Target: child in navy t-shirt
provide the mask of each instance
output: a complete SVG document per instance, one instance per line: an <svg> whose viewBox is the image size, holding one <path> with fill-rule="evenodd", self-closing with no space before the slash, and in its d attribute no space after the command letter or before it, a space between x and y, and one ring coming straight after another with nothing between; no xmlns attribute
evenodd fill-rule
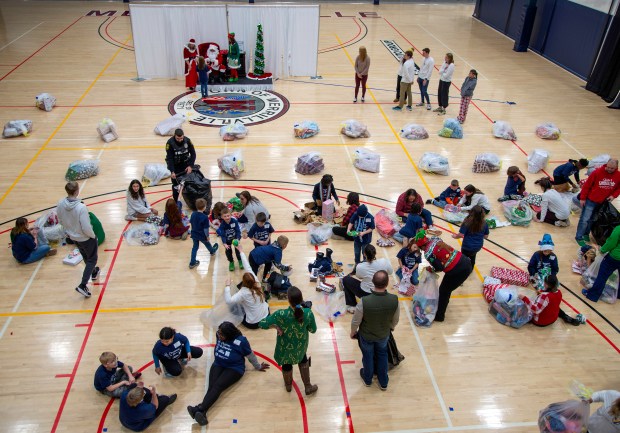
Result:
<svg viewBox="0 0 620 433"><path fill-rule="evenodd" d="M397 257L399 264L399 268L396 272L396 274L401 280L403 277L402 267L412 271L411 284L418 285L419 281L418 275L419 273L418 268L422 260L422 255L420 249L416 243L415 239L411 239L406 247L404 247L398 252Z"/></svg>
<svg viewBox="0 0 620 433"><path fill-rule="evenodd" d="M521 199L524 195L525 191L525 184L526 178L517 166L512 166L507 169L507 182L504 191L504 195L497 200L501 202L513 199L517 200Z"/></svg>
<svg viewBox="0 0 620 433"><path fill-rule="evenodd" d="M233 218L230 209L224 208L221 212L221 221L220 226L217 230L217 234L222 238L223 244L226 250L226 256L229 262L229 271L234 271L235 267L231 245L233 241L241 239L241 232L240 225L237 219ZM240 270L244 269L239 251L235 249L236 256Z"/></svg>
<svg viewBox="0 0 620 433"><path fill-rule="evenodd" d="M94 386L96 390L110 397L119 398L125 390L141 376L140 372L133 374L132 367L121 362L113 352L103 352L99 359L101 364L96 370L94 378Z"/></svg>
<svg viewBox="0 0 620 433"><path fill-rule="evenodd" d="M255 248L258 247L268 245L271 243L271 234L275 231L273 227L270 222L267 222L266 216L264 212L259 212L256 216L256 222L252 226L247 234L247 236L253 241Z"/></svg>
<svg viewBox="0 0 620 433"><path fill-rule="evenodd" d="M361 253L364 247L372 242L372 232L375 227L374 217L368 212L367 206L362 204L351 217L347 230L349 232L354 231L358 233L354 240L354 252L355 264L360 263Z"/></svg>
<svg viewBox="0 0 620 433"><path fill-rule="evenodd" d="M196 200L196 205L197 211L192 213L190 219L190 223L192 228L191 233L191 237L193 241L189 266L190 270L196 267L201 263L196 258L200 243L204 244L211 255L214 255L220 245L216 244L212 246L209 240L209 218L205 212L207 203L205 199L200 198Z"/></svg>

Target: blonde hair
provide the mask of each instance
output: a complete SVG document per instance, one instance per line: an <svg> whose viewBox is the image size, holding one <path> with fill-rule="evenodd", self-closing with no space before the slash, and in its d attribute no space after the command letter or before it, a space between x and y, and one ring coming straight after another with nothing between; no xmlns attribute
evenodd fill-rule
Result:
<svg viewBox="0 0 620 433"><path fill-rule="evenodd" d="M102 365L115 361L118 357L112 352L108 351L104 352L100 355L99 360Z"/></svg>
<svg viewBox="0 0 620 433"><path fill-rule="evenodd" d="M136 407L143 399L144 395L144 389L140 387L135 387L128 392L126 399L128 405L132 407Z"/></svg>
<svg viewBox="0 0 620 433"><path fill-rule="evenodd" d="M451 53L446 53L446 56L448 59L447 63L450 64L454 63L453 54Z"/></svg>
<svg viewBox="0 0 620 433"><path fill-rule="evenodd" d="M365 46L360 46L359 49L359 56L362 61L365 61L367 57L367 50Z"/></svg>
<svg viewBox="0 0 620 433"><path fill-rule="evenodd" d="M281 235L277 238L277 242L283 250L288 244L289 240L286 236L282 235Z"/></svg>

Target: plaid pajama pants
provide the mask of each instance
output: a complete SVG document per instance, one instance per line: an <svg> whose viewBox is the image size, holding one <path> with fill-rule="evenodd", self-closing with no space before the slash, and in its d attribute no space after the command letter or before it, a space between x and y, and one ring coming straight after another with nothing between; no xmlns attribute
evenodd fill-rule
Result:
<svg viewBox="0 0 620 433"><path fill-rule="evenodd" d="M462 97L458 116L457 119L461 124L465 122L468 110L469 105L471 101L472 97L468 96L466 97Z"/></svg>

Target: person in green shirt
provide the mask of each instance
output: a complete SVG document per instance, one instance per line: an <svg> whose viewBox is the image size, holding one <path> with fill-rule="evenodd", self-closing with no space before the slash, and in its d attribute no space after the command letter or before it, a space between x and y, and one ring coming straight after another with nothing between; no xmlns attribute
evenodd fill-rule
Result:
<svg viewBox="0 0 620 433"><path fill-rule="evenodd" d="M605 243L600 249L600 253L603 254L608 253L602 260L598 274L594 283L590 289L583 289L582 292L588 299L594 302L597 302L601 296L604 290L607 281L614 271L620 271L620 226L616 226Z"/></svg>
<svg viewBox="0 0 620 433"><path fill-rule="evenodd" d="M235 33L232 32L228 34L229 48L227 56L227 65L229 69L230 75L229 82L238 81L238 71L237 71L240 67L240 49L238 44L235 39Z"/></svg>
<svg viewBox="0 0 620 433"><path fill-rule="evenodd" d="M319 387L310 383L310 361L306 354L309 340L309 333L315 333L317 329L314 315L310 308L305 308L302 293L297 287L293 286L288 289L287 296L290 307L277 311L258 322L261 329L275 328L278 333L274 356L275 361L281 366L286 391L291 393L293 378L293 364L298 364L299 369L305 389L305 395L315 394Z"/></svg>

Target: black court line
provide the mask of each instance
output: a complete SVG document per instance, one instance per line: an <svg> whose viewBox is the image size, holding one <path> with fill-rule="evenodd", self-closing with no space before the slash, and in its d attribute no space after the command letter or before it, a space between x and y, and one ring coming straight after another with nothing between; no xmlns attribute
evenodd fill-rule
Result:
<svg viewBox="0 0 620 433"><path fill-rule="evenodd" d="M134 50L115 43L105 38L102 33L101 30L104 24L106 24L111 17L107 16L109 17L99 25L98 32L99 36L106 42L114 46L130 51L134 51Z"/></svg>
<svg viewBox="0 0 620 433"><path fill-rule="evenodd" d="M360 19L359 18L359 22L363 25L365 30L364 33L361 38L351 42L345 45L335 48L323 51L318 51L318 54L322 54L334 51L340 50L360 42L367 36L368 32L368 28L364 22Z"/></svg>

